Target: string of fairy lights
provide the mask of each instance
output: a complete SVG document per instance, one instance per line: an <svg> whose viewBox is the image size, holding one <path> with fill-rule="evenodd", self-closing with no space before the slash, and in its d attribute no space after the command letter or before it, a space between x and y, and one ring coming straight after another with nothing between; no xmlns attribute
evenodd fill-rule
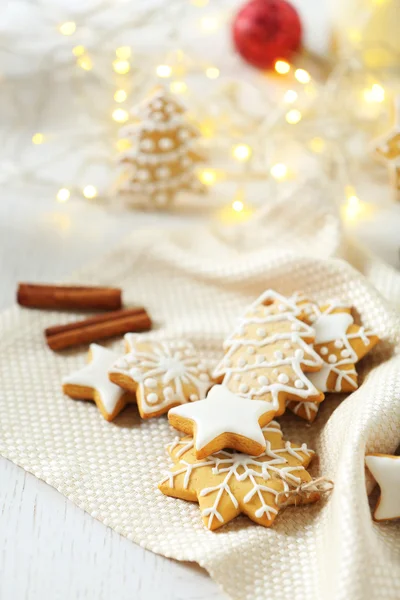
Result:
<svg viewBox="0 0 400 600"><path fill-rule="evenodd" d="M387 122L393 91L390 73L365 68L357 53L340 61L330 69L316 67L317 76L312 75L313 63L306 70L302 56L296 65L283 60L276 61L274 71L268 79L261 73L253 73L246 84L254 90L266 111L255 114L248 113L237 99L243 82L226 75L220 65L201 59L176 44L176 24L187 11L198 11L195 21L199 32L208 39L229 25L230 11L212 12L209 0L191 0L187 2L170 2L167 10L174 20L151 8L122 22L114 29L112 39L106 30L98 29L96 43L84 44L83 38L90 26L90 19L115 8L115 3L106 1L76 18L58 21L43 16L44 24L59 36L39 62L37 76L54 67L58 76L79 78L79 91L88 77L88 84L101 86L103 100L94 120L100 131L84 134L58 133L37 128L32 133L31 142L33 147L42 146L56 140L68 139L71 154L77 151L73 140L82 147L97 138L108 150L102 160L112 182L115 167L114 160L115 154L127 149L127 140L117 137L117 128L130 118L129 108L159 81L174 95L179 96L189 109L189 116L199 127L204 147L212 150L216 147L223 157L222 166L214 166L211 158L209 164L198 170L199 179L211 189L224 181L235 182L236 188L230 206L232 213L244 216L247 212L247 182L263 180L277 185L298 179L299 185L311 174L301 167L295 168L285 157L285 148L295 143L299 154L307 160L312 157L314 172L340 181L345 201L344 218L355 220L363 208L353 180L356 171L366 160L365 143L357 155L351 147L362 131L363 140L370 140L382 131ZM0 161L0 180L9 184L13 180L32 182L54 189L56 202L64 203L76 196L92 201L110 196L109 188L87 179L80 186L37 175L34 169L10 168L10 161ZM170 23L166 38L166 51L149 52L132 44L113 45L115 36L122 40L126 31L166 21ZM20 84L20 78L9 74L5 79L11 102ZM191 93L196 79L209 82L210 94ZM90 97L80 108L92 117L97 101ZM12 48L15 55L26 56L26 50ZM233 56L229 66L237 66L241 60ZM56 61L57 48L62 50L60 61ZM46 98L51 103L51 90L46 90ZM274 100L270 99L272 85ZM92 155L94 163L99 158Z"/></svg>

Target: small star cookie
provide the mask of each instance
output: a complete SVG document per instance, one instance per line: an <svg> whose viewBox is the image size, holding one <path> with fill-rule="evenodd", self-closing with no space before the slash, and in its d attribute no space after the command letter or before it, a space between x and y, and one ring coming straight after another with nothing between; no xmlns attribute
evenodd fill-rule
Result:
<svg viewBox="0 0 400 600"><path fill-rule="evenodd" d="M207 392L214 383L212 379L207 365L197 354L192 344L183 341L175 342L157 342L146 340L128 333L126 339L129 350L128 354L118 359L109 370L109 378L114 383L130 392L136 393L136 397L139 411L142 418L150 418L165 414L171 407L205 398Z"/></svg>
<svg viewBox="0 0 400 600"><path fill-rule="evenodd" d="M296 489L302 484L313 480L306 469L315 453L304 444L298 446L283 440L281 429L277 422L273 421L262 429L266 446L265 451L257 457L231 451L222 451L201 460L196 459L193 438L186 437L169 445L169 452L175 464L168 472L159 485L161 492L169 496L199 503L204 524L211 530L215 530L242 513L257 523L266 527L271 526L279 511L278 494ZM302 503L315 502L320 498L318 492L312 490L306 498L302 498ZM287 502L292 503L291 498L287 495Z"/></svg>
<svg viewBox="0 0 400 600"><path fill-rule="evenodd" d="M194 436L194 450L197 460L206 457L225 448L230 448L253 455L258 455L265 450L266 444L261 427L270 422L275 412L273 405L262 400L253 400L252 402L231 392L228 388L222 385L216 385L210 391L206 399L199 402L182 405L171 409L168 413L168 418L171 425L182 432Z"/></svg>
<svg viewBox="0 0 400 600"><path fill-rule="evenodd" d="M315 334L313 328L302 320L306 317L303 312L303 305L309 305L310 301L298 294L287 298L269 289L248 308L232 335L226 341L224 346L227 351L224 357L214 372L214 376L234 393L250 399L263 400L273 404L276 415L280 415L285 411L286 401L290 399L299 402L313 401L319 403L324 399L324 395L315 386L305 372L318 371L322 365L322 360L309 344L313 342Z"/></svg>
<svg viewBox="0 0 400 600"><path fill-rule="evenodd" d="M121 411L125 406L127 402L131 400L130 396L118 386L110 382L108 375L108 371L119 355L108 349L96 344L91 344L89 350L89 364L82 369L64 377L62 381L64 393L74 399L85 399L94 401L104 418L108 421L112 421Z"/></svg>
<svg viewBox="0 0 400 600"><path fill-rule="evenodd" d="M355 324L351 312L351 308L335 300L321 307L315 304L310 304L306 311L308 315L307 320L314 329L316 335L314 343L314 349L323 361L322 369L308 376L316 388L323 392L351 392L358 388L357 375L355 364L361 359L378 343L379 339L372 331ZM300 404L291 402L288 407L298 415L312 423L318 412L318 405L312 402Z"/></svg>
<svg viewBox="0 0 400 600"><path fill-rule="evenodd" d="M374 512L374 518L376 521L391 520L400 518L400 456L396 456L381 454L371 454L366 456L365 461L366 465L380 487L381 494Z"/></svg>

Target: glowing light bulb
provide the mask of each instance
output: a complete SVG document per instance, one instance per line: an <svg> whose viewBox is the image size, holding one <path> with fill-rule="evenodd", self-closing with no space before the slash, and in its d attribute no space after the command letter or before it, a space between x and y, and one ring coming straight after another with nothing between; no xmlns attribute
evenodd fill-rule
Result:
<svg viewBox="0 0 400 600"><path fill-rule="evenodd" d="M305 70L303 69L296 69L295 73L295 77L299 83L305 84L310 82L311 80L310 74Z"/></svg>
<svg viewBox="0 0 400 600"><path fill-rule="evenodd" d="M126 60L130 58L131 56L131 48L128 46L124 46L117 48L115 52L117 57L122 60Z"/></svg>
<svg viewBox="0 0 400 600"><path fill-rule="evenodd" d="M81 68L86 71L90 71L93 67L93 65L92 61L90 57L86 55L77 58L77 65Z"/></svg>
<svg viewBox="0 0 400 600"><path fill-rule="evenodd" d="M210 79L215 79L219 77L220 73L219 69L215 67L208 67L205 72L206 76Z"/></svg>
<svg viewBox="0 0 400 600"><path fill-rule="evenodd" d="M289 63L283 60L279 60L275 62L275 66L274 67L276 72L283 75L283 74L287 74L290 70L291 67L290 67Z"/></svg>
<svg viewBox="0 0 400 600"><path fill-rule="evenodd" d="M168 65L158 65L156 69L156 73L158 77L165 78L167 78L171 76L172 72L172 68Z"/></svg>
<svg viewBox="0 0 400 600"><path fill-rule="evenodd" d="M97 195L97 190L95 186L91 185L86 185L83 189L83 196L87 199L92 199L96 197Z"/></svg>
<svg viewBox="0 0 400 600"><path fill-rule="evenodd" d="M127 98L127 92L121 88L114 93L114 100L119 103L124 102Z"/></svg>
<svg viewBox="0 0 400 600"><path fill-rule="evenodd" d="M244 203L240 200L234 200L232 204L232 208L235 212L239 212L243 211L244 205Z"/></svg>
<svg viewBox="0 0 400 600"><path fill-rule="evenodd" d="M363 91L363 96L365 101L370 103L374 102L379 103L385 101L385 91L383 87L375 82L370 88Z"/></svg>
<svg viewBox="0 0 400 600"><path fill-rule="evenodd" d="M61 34L65 36L70 36L74 34L76 30L77 27L75 22L71 21L68 21L61 24L58 29Z"/></svg>
<svg viewBox="0 0 400 600"><path fill-rule="evenodd" d="M347 203L344 208L344 212L346 219L350 221L355 220L360 213L362 208L361 203L359 199L356 195L351 195L353 196L348 197Z"/></svg>
<svg viewBox="0 0 400 600"><path fill-rule="evenodd" d="M232 150L233 157L241 161L246 161L250 158L251 154L251 147L246 144L239 144L235 146L234 146Z"/></svg>
<svg viewBox="0 0 400 600"><path fill-rule="evenodd" d="M131 143L128 139L124 138L120 138L122 139L117 140L116 145L117 149L119 152L123 152L131 148Z"/></svg>
<svg viewBox="0 0 400 600"><path fill-rule="evenodd" d="M206 32L210 32L215 31L218 27L219 26L218 19L214 16L209 15L211 16L206 16L200 19L200 26L202 30Z"/></svg>
<svg viewBox="0 0 400 600"><path fill-rule="evenodd" d="M300 111L296 109L292 109L286 113L286 121L290 124L295 124L299 122L301 120L302 116Z"/></svg>
<svg viewBox="0 0 400 600"><path fill-rule="evenodd" d="M58 192L56 196L57 200L62 203L67 201L70 197L70 191L66 188L61 188Z"/></svg>
<svg viewBox="0 0 400 600"><path fill-rule="evenodd" d="M77 57L82 56L86 51L85 47L82 45L77 45L79 46L75 46L72 50L73 55Z"/></svg>
<svg viewBox="0 0 400 600"><path fill-rule="evenodd" d="M186 92L187 90L187 85L185 82L181 81L175 81L170 83L170 91L175 94L182 94Z"/></svg>
<svg viewBox="0 0 400 600"><path fill-rule="evenodd" d="M214 170L210 169L203 169L199 174L199 178L202 183L206 185L211 185L215 183L216 179L216 173Z"/></svg>
<svg viewBox="0 0 400 600"><path fill-rule="evenodd" d="M113 66L114 71L119 74L123 75L129 72L130 70L130 64L128 60L124 60L116 59L118 60L114 60L112 64Z"/></svg>
<svg viewBox="0 0 400 600"><path fill-rule="evenodd" d="M311 150L315 153L321 153L325 150L326 144L324 140L320 137L313 137L309 142L309 146Z"/></svg>
<svg viewBox="0 0 400 600"><path fill-rule="evenodd" d="M43 143L44 141L44 135L41 133L35 133L32 137L32 143L36 145L39 145Z"/></svg>
<svg viewBox="0 0 400 600"><path fill-rule="evenodd" d="M287 90L285 94L284 95L284 102L288 104L295 102L297 100L298 96L297 92L293 90Z"/></svg>
<svg viewBox="0 0 400 600"><path fill-rule="evenodd" d="M282 163L277 163L271 167L270 172L273 177L278 180L283 180L286 176L288 172L288 169L286 165Z"/></svg>
<svg viewBox="0 0 400 600"><path fill-rule="evenodd" d="M117 108L112 112L112 116L113 120L119 123L123 123L123 122L127 121L129 116L127 111L121 108Z"/></svg>

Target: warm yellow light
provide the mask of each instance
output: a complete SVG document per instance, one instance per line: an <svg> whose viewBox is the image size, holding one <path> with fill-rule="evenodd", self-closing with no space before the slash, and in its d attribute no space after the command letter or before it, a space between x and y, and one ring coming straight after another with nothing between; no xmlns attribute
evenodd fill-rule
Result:
<svg viewBox="0 0 400 600"><path fill-rule="evenodd" d="M72 53L77 57L81 56L86 53L84 52L86 51L84 46L82 45L77 45L79 46L75 46L72 50Z"/></svg>
<svg viewBox="0 0 400 600"><path fill-rule="evenodd" d="M88 199L92 199L96 197L97 195L97 190L95 186L91 185L86 185L83 189L83 196Z"/></svg>
<svg viewBox="0 0 400 600"><path fill-rule="evenodd" d="M206 16L200 19L200 26L203 31L210 32L214 31L218 28L219 22L218 24L218 20L216 17L209 15L211 16Z"/></svg>
<svg viewBox="0 0 400 600"><path fill-rule="evenodd" d="M299 122L301 120L302 116L300 111L296 109L292 109L286 113L286 121L290 124L295 124Z"/></svg>
<svg viewBox="0 0 400 600"><path fill-rule="evenodd" d="M83 55L77 59L77 65L81 68L86 71L90 71L93 67L93 65L92 61L90 57L86 55Z"/></svg>
<svg viewBox="0 0 400 600"><path fill-rule="evenodd" d="M345 218L350 221L356 219L362 209L361 203L359 199L356 195L353 195L348 197L347 203L344 208Z"/></svg>
<svg viewBox="0 0 400 600"><path fill-rule="evenodd" d="M130 70L130 64L128 60L122 60L118 59L113 61L113 68L115 72L122 75L128 73Z"/></svg>
<svg viewBox="0 0 400 600"><path fill-rule="evenodd" d="M127 111L121 108L118 108L113 111L112 116L113 120L120 123L126 122L129 116Z"/></svg>
<svg viewBox="0 0 400 600"><path fill-rule="evenodd" d="M205 72L206 76L211 79L215 79L219 77L220 73L219 69L215 67L208 67Z"/></svg>
<svg viewBox="0 0 400 600"><path fill-rule="evenodd" d="M70 197L70 191L66 188L61 188L58 192L56 196L57 200L60 202L66 202Z"/></svg>
<svg viewBox="0 0 400 600"><path fill-rule="evenodd" d="M127 98L127 92L121 88L114 93L114 100L119 103L124 102Z"/></svg>
<svg viewBox="0 0 400 600"><path fill-rule="evenodd" d="M286 165L282 163L277 163L271 167L270 172L273 177L278 180L281 180L285 178L288 172L288 169Z"/></svg>
<svg viewBox="0 0 400 600"><path fill-rule="evenodd" d="M239 212L243 211L244 205L244 203L240 200L234 200L232 204L232 209L237 212Z"/></svg>
<svg viewBox="0 0 400 600"><path fill-rule="evenodd" d="M215 171L211 169L203 169L199 174L199 178L202 183L206 185L211 185L215 183L217 177Z"/></svg>
<svg viewBox="0 0 400 600"><path fill-rule="evenodd" d="M187 90L187 85L185 82L181 81L175 81L170 83L170 91L175 94L182 94L186 92Z"/></svg>
<svg viewBox="0 0 400 600"><path fill-rule="evenodd" d="M303 84L309 83L311 80L310 74L305 70L303 69L296 69L295 73L295 77L297 81Z"/></svg>
<svg viewBox="0 0 400 600"><path fill-rule="evenodd" d="M232 153L235 159L242 161L245 161L249 159L251 155L251 147L246 144L239 144L235 146L234 146L232 150Z"/></svg>
<svg viewBox="0 0 400 600"><path fill-rule="evenodd" d="M192 5L196 7L201 8L205 7L209 2L209 0L190 0Z"/></svg>
<svg viewBox="0 0 400 600"><path fill-rule="evenodd" d="M116 146L119 152L122 152L127 150L131 147L131 143L128 139L124 138L122 138L118 140L117 139Z"/></svg>
<svg viewBox="0 0 400 600"><path fill-rule="evenodd" d="M309 146L312 151L316 153L321 153L325 150L326 145L325 141L320 137L313 137L309 142Z"/></svg>
<svg viewBox="0 0 400 600"><path fill-rule="evenodd" d="M41 133L35 133L32 137L32 143L36 145L39 145L43 143L44 141L44 135Z"/></svg>
<svg viewBox="0 0 400 600"><path fill-rule="evenodd" d="M172 68L168 65L158 65L156 69L156 72L159 77L163 78L167 78L171 76L172 72Z"/></svg>
<svg viewBox="0 0 400 600"><path fill-rule="evenodd" d="M72 21L68 21L61 24L58 29L61 34L66 36L70 36L74 34L76 30L76 23Z"/></svg>
<svg viewBox="0 0 400 600"><path fill-rule="evenodd" d="M294 102L297 100L298 96L297 92L293 90L287 90L285 94L284 95L284 102L289 104Z"/></svg>
<svg viewBox="0 0 400 600"><path fill-rule="evenodd" d="M385 101L385 92L384 88L380 85L376 83L371 86L373 87L363 90L363 96L365 101L370 103L374 102L379 103Z"/></svg>
<svg viewBox="0 0 400 600"><path fill-rule="evenodd" d="M208 119L200 123L199 128L202 136L208 138L214 137L213 136L215 132L215 127L214 123L212 119Z"/></svg>
<svg viewBox="0 0 400 600"><path fill-rule="evenodd" d="M362 35L360 30L354 29L349 29L347 33L348 37L351 42L356 44L362 41Z"/></svg>
<svg viewBox="0 0 400 600"><path fill-rule="evenodd" d="M275 64L275 71L280 74L286 74L290 71L290 67L289 63L283 60L277 60Z"/></svg>
<svg viewBox="0 0 400 600"><path fill-rule="evenodd" d="M130 58L131 56L131 48L128 46L124 46L117 48L115 52L117 57L122 60L126 60Z"/></svg>

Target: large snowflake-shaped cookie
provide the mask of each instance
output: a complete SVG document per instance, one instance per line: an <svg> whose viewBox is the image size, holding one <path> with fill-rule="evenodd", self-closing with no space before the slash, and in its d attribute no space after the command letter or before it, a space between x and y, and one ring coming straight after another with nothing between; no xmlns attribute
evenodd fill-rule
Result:
<svg viewBox="0 0 400 600"><path fill-rule="evenodd" d="M316 373L312 373L309 377L315 387L323 392L351 392L358 388L357 373L354 365L366 355L377 343L379 339L375 333L364 327L355 324L350 307L338 301L334 300L323 306L312 304L305 308L307 315L307 320L315 330L314 348L323 361L322 369ZM298 415L311 422L315 419L319 408L317 403L309 402L300 404L291 402L288 407Z"/></svg>
<svg viewBox="0 0 400 600"><path fill-rule="evenodd" d="M183 341L157 342L142 339L138 336L127 334L126 339L129 352L115 362L109 372L109 377L112 382L129 391L136 393L136 397L139 411L142 418L155 417L165 413L171 408L180 404L205 398L207 391L213 384L207 364L200 358L191 344Z"/></svg>
<svg viewBox="0 0 400 600"><path fill-rule="evenodd" d="M267 449L257 457L231 451L221 451L202 460L196 460L192 438L186 437L169 445L169 450L175 464L160 483L159 488L164 494L178 498L199 503L204 523L210 530L215 530L242 513L257 523L268 527L273 523L279 511L278 494L296 489L303 483L310 482L312 478L306 469L315 453L304 444L298 446L284 440L278 423L273 421L263 428ZM302 503L314 502L320 498L317 491L311 490L308 496L302 499ZM288 503L294 503L293 497L287 496Z"/></svg>

